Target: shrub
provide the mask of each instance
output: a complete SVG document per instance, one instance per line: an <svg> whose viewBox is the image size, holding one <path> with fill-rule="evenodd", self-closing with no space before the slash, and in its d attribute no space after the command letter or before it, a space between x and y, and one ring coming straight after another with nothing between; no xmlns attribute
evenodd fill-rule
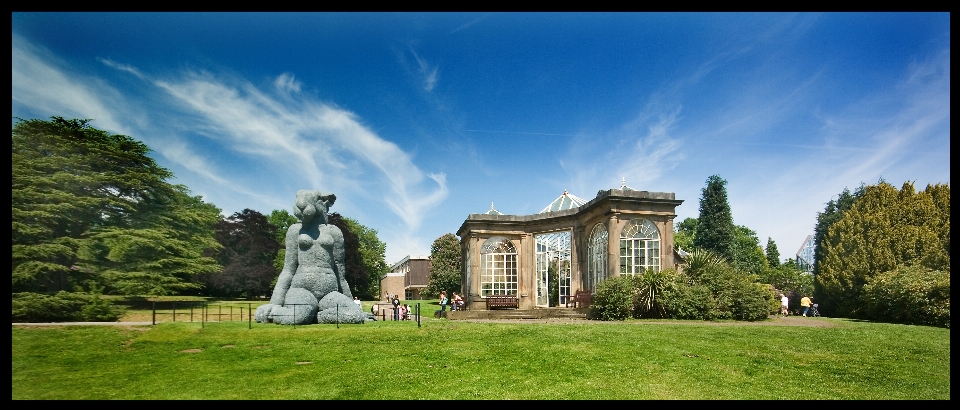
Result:
<svg viewBox="0 0 960 410"><path fill-rule="evenodd" d="M666 317L666 312L663 303L663 299L666 289L672 287L677 280L677 272L673 268L660 271L646 270L639 275L635 275L632 282L634 290L633 307L634 317L646 317L659 318Z"/></svg>
<svg viewBox="0 0 960 410"><path fill-rule="evenodd" d="M881 273L870 279L864 287L863 303L868 319L910 324L950 327L950 282L949 271L932 270L918 266L901 266L891 271Z"/></svg>
<svg viewBox="0 0 960 410"><path fill-rule="evenodd" d="M715 314L713 308L717 305L709 288L703 285L697 284L690 284L679 281L663 292L662 303L665 312L665 316L678 319L699 320L710 320L715 319Z"/></svg>
<svg viewBox="0 0 960 410"><path fill-rule="evenodd" d="M766 285L757 283L747 282L739 285L733 292L733 298L735 302L732 306L731 312L734 319L748 321L758 321L767 319L771 311L771 306L774 312L779 305L776 301L777 297L773 289Z"/></svg>
<svg viewBox="0 0 960 410"><path fill-rule="evenodd" d="M12 294L12 322L16 323L35 322L65 322L88 321L116 321L123 315L123 309L113 305L108 301L101 298L99 294L75 293L61 291L54 295L48 295L28 292Z"/></svg>
<svg viewBox="0 0 960 410"><path fill-rule="evenodd" d="M591 307L591 317L605 321L620 320L624 320L630 316L633 310L633 298L634 292L632 275L622 275L603 280L597 285L596 294L594 295Z"/></svg>

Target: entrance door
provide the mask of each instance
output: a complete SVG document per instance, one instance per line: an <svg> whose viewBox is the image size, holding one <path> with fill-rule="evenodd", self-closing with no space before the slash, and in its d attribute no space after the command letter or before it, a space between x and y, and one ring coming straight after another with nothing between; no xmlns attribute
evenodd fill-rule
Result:
<svg viewBox="0 0 960 410"><path fill-rule="evenodd" d="M571 276L571 233L566 231L535 235L536 243L537 305L545 307L564 306L570 296Z"/></svg>

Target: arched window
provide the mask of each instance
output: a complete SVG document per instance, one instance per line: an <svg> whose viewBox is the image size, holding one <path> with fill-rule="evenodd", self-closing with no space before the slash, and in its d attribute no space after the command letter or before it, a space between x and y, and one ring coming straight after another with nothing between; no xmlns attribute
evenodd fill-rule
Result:
<svg viewBox="0 0 960 410"><path fill-rule="evenodd" d="M645 270L660 271L660 238L659 231L653 223L645 219L633 219L628 221L621 231L620 240L620 274L637 274Z"/></svg>
<svg viewBox="0 0 960 410"><path fill-rule="evenodd" d="M507 238L495 236L485 241L481 248L481 263L482 267L481 280L481 296L485 297L491 295L517 295L518 285L518 274L517 253L515 247Z"/></svg>
<svg viewBox="0 0 960 410"><path fill-rule="evenodd" d="M597 223L590 233L588 247L588 269L587 281L585 290L592 292L596 291L596 285L607 276L608 243L608 234L606 228L602 223Z"/></svg>

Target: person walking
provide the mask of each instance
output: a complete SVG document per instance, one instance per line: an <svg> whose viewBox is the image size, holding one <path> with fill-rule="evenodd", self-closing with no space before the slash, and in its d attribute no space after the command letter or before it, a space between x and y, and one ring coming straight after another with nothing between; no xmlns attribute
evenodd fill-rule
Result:
<svg viewBox="0 0 960 410"><path fill-rule="evenodd" d="M400 303L399 298L394 298L392 302L394 309L393 308L394 321L395 321L399 320L400 308Z"/></svg>
<svg viewBox="0 0 960 410"><path fill-rule="evenodd" d="M812 303L811 300L812 298L808 296L804 296L801 300L801 306L803 309L803 316L806 317L809 309Z"/></svg>
<svg viewBox="0 0 960 410"><path fill-rule="evenodd" d="M448 299L445 291L441 291L440 296L440 302L441 312L446 311L446 308L448 303Z"/></svg>
<svg viewBox="0 0 960 410"><path fill-rule="evenodd" d="M784 316L784 317L788 315L789 309L788 311L789 299L785 294L781 294L781 299L780 314Z"/></svg>

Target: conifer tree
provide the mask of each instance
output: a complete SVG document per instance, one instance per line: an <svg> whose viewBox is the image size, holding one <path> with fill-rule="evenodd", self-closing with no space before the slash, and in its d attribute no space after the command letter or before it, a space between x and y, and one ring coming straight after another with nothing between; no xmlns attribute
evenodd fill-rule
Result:
<svg viewBox="0 0 960 410"><path fill-rule="evenodd" d="M203 252L219 247L213 236L213 225L220 219L218 208L190 195L186 187L167 183L173 174L155 163L146 145L127 136L111 134L91 127L88 120L53 118L49 120L18 120L12 131L12 212L13 226L12 279L13 291L42 292L71 291L78 287L104 286L107 293L164 295L198 287L190 281L195 275L219 270L220 266Z"/></svg>
<svg viewBox="0 0 960 410"><path fill-rule="evenodd" d="M824 238L820 266L814 282L819 303L834 316L863 317L862 302L863 287L876 275L893 270L902 265L920 265L933 270L949 271L949 231L943 231L942 226L949 225L949 202L941 199L950 197L948 185L930 187L941 200L941 207L934 200L934 193L923 191L916 193L912 183L906 182L899 191L884 181L875 185L866 187L843 217L831 225Z"/></svg>
<svg viewBox="0 0 960 410"><path fill-rule="evenodd" d="M727 181L716 175L708 177L700 201L698 224L694 241L694 247L712 251L729 261L734 261L733 245L736 235L735 228L725 186Z"/></svg>
<svg viewBox="0 0 960 410"><path fill-rule="evenodd" d="M768 240L765 253L769 267L774 268L780 266L780 255L776 245L772 238L768 237Z"/></svg>

